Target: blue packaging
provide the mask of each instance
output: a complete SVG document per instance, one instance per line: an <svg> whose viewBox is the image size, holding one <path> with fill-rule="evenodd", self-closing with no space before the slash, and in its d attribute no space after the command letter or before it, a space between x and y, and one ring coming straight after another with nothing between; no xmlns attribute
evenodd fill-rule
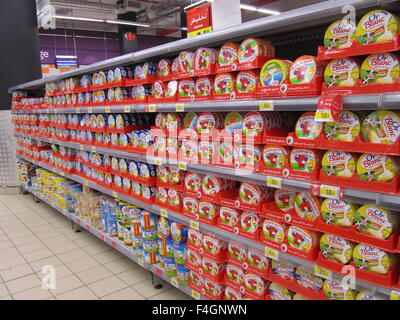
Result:
<svg viewBox="0 0 400 320"><path fill-rule="evenodd" d="M132 239L132 245L137 248L139 247L143 247L143 238L140 236L133 236Z"/></svg>
<svg viewBox="0 0 400 320"><path fill-rule="evenodd" d="M159 234L163 236L169 237L171 233L170 232L170 225L171 221L167 218L163 217L160 217L158 221L158 224L157 229Z"/></svg>
<svg viewBox="0 0 400 320"><path fill-rule="evenodd" d="M158 241L156 240L143 240L143 247L144 251L151 252L157 252L158 250Z"/></svg>
<svg viewBox="0 0 400 320"><path fill-rule="evenodd" d="M110 133L106 132L104 132L102 133L103 137L103 143L107 144L110 143L111 139Z"/></svg>
<svg viewBox="0 0 400 320"><path fill-rule="evenodd" d="M142 230L142 234L143 240L156 240L157 238L157 230L153 230L145 231L147 230Z"/></svg>
<svg viewBox="0 0 400 320"><path fill-rule="evenodd" d="M186 261L186 242L182 242L184 243L174 243L174 254L175 262L178 264L184 265Z"/></svg>
<svg viewBox="0 0 400 320"><path fill-rule="evenodd" d="M178 264L177 267L177 279L179 284L183 285L187 285L188 283L189 276L190 274L190 270L186 268L185 268L183 264Z"/></svg>
<svg viewBox="0 0 400 320"><path fill-rule="evenodd" d="M114 237L118 235L117 226L116 206L116 202L115 201L110 199L109 201L108 199L108 207L107 226L107 233L112 237Z"/></svg>
<svg viewBox="0 0 400 320"><path fill-rule="evenodd" d="M170 237L164 237L165 241L164 239L163 244L164 256L174 258L174 242L172 238Z"/></svg>
<svg viewBox="0 0 400 320"><path fill-rule="evenodd" d="M177 273L176 265L174 259L174 258L164 256L163 258L164 266L164 274L169 277L176 277Z"/></svg>
<svg viewBox="0 0 400 320"><path fill-rule="evenodd" d="M143 210L142 212L141 219L141 223L142 231L145 230L149 231L153 230L157 230L158 216L147 211Z"/></svg>
<svg viewBox="0 0 400 320"><path fill-rule="evenodd" d="M101 197L100 199L100 203L101 221L101 228L105 233L109 233L106 231L108 230L107 226L108 218L109 206L106 197Z"/></svg>
<svg viewBox="0 0 400 320"><path fill-rule="evenodd" d="M148 179L151 177L157 176L156 175L156 170L155 166L150 164L144 163L139 163L139 173L140 177L144 179Z"/></svg>
<svg viewBox="0 0 400 320"><path fill-rule="evenodd" d="M138 176L139 174L138 164L137 162L132 160L132 161L129 162L129 168L128 166L129 174L133 176Z"/></svg>
<svg viewBox="0 0 400 320"><path fill-rule="evenodd" d="M155 195L156 190L154 186L148 186L142 185L141 189L142 193L142 197L149 200L149 199Z"/></svg>
<svg viewBox="0 0 400 320"><path fill-rule="evenodd" d="M187 237L189 228L186 226L177 222L172 222L171 225L171 234L172 238L176 244L177 243L186 242Z"/></svg>

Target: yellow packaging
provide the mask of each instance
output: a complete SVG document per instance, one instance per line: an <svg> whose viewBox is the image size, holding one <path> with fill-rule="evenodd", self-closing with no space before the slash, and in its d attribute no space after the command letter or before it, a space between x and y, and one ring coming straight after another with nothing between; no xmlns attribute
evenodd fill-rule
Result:
<svg viewBox="0 0 400 320"><path fill-rule="evenodd" d="M396 159L393 157L385 155L367 154L362 154L358 160L357 165L357 174L361 180L383 182L389 182L398 175L398 165Z"/></svg>
<svg viewBox="0 0 400 320"><path fill-rule="evenodd" d="M355 215L355 224L359 232L373 236L382 239L386 239L390 237L394 230L397 226L397 216L386 210L375 205L371 204L368 204L363 206L358 209Z"/></svg>
<svg viewBox="0 0 400 320"><path fill-rule="evenodd" d="M394 144L400 136L400 115L396 112L384 110L380 110L371 113L367 116L363 122L361 129L361 133L363 137L366 142L374 143L389 144Z"/></svg>
<svg viewBox="0 0 400 320"><path fill-rule="evenodd" d="M351 260L352 256L352 251L354 247L353 243L342 238L337 236L327 234L323 234L320 240L320 249L322 254L326 259L334 261L339 263L346 264Z"/></svg>
<svg viewBox="0 0 400 320"><path fill-rule="evenodd" d="M322 159L322 168L323 172L327 175L331 175L346 178L351 178L356 170L356 161L351 153L346 152L342 151L327 151L324 155Z"/></svg>
<svg viewBox="0 0 400 320"><path fill-rule="evenodd" d="M353 142L358 135L359 135L361 126L360 119L358 115L350 111L340 111L338 121L325 123L325 135L328 140L335 141L340 141Z"/></svg>
<svg viewBox="0 0 400 320"><path fill-rule="evenodd" d="M334 59L327 65L325 69L324 76L325 83L328 87L343 86L354 86L359 78L360 74L360 68L359 63L355 60L351 58L343 58L341 59Z"/></svg>
<svg viewBox="0 0 400 320"><path fill-rule="evenodd" d="M400 70L398 57L394 54L390 53L381 53L368 56L364 61L361 66L360 75L363 84L387 84L396 83L399 77Z"/></svg>
<svg viewBox="0 0 400 320"><path fill-rule="evenodd" d="M400 27L398 19L396 16L384 10L375 10L365 14L357 25L356 34L358 42L362 45L366 44L383 42L393 40L394 37L399 33Z"/></svg>
<svg viewBox="0 0 400 320"><path fill-rule="evenodd" d="M261 70L260 75L260 82L263 87L268 86L276 86L280 85L289 78L291 65L289 61L285 60L271 59L265 63Z"/></svg>
<svg viewBox="0 0 400 320"><path fill-rule="evenodd" d="M292 300L293 293L291 293L288 289L281 286L275 283L271 282L269 286L269 294L271 298L271 300Z"/></svg>
<svg viewBox="0 0 400 320"><path fill-rule="evenodd" d="M325 223L342 227L347 228L352 226L354 222L355 217L355 213L358 208L354 205L345 201L334 199L325 199L321 206L321 215Z"/></svg>
<svg viewBox="0 0 400 320"><path fill-rule="evenodd" d="M351 47L353 43L356 39L356 26L351 20L343 19L342 20L338 20L332 23L328 28L325 33L324 38L324 44L325 48L330 49L341 49Z"/></svg>
<svg viewBox="0 0 400 320"><path fill-rule="evenodd" d="M361 270L364 270L384 275L388 273L394 265L395 261L394 256L379 249L368 245L360 244L354 248L353 253L353 261L357 268Z"/></svg>
<svg viewBox="0 0 400 320"><path fill-rule="evenodd" d="M371 291L367 290L362 290L364 291L359 292L356 297L356 300L385 300L382 296L376 295L374 295Z"/></svg>
<svg viewBox="0 0 400 320"><path fill-rule="evenodd" d="M324 294L328 299L333 300L354 300L355 298L355 293L352 289L348 288L344 288L340 282L333 280L325 280L324 284L323 285L323 290Z"/></svg>
<svg viewBox="0 0 400 320"><path fill-rule="evenodd" d="M298 293L296 293L293 297L292 301L293 300L309 300L309 299L305 297Z"/></svg>

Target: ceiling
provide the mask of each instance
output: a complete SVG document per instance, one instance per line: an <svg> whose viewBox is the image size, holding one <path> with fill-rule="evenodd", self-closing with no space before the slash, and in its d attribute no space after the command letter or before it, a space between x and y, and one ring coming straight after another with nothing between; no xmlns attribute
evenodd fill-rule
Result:
<svg viewBox="0 0 400 320"><path fill-rule="evenodd" d="M125 12L136 12L136 20L142 22L163 27L162 29L150 28L138 28L136 33L150 35L160 35L160 32L170 29L169 26L176 27L180 26L181 13L184 7L198 0L126 0L128 5ZM117 4L118 0L49 0L51 5L55 7L55 14L105 19L117 19ZM248 4L262 8L276 10L282 12L309 5L321 2L320 0L241 0L241 4ZM111 24L64 20L56 19L56 28L62 28L111 32L118 32L118 26ZM242 21L245 22L267 16L266 15L255 11L242 10ZM177 31L167 35L170 37L181 37L181 31Z"/></svg>

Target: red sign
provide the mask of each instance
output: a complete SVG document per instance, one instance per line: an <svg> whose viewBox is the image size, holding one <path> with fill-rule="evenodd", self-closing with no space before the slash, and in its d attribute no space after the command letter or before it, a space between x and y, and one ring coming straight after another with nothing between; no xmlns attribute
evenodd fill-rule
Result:
<svg viewBox="0 0 400 320"><path fill-rule="evenodd" d="M204 4L200 6L192 9L191 9L186 12L187 16L187 32L189 33L205 28L212 26L211 4Z"/></svg>
<svg viewBox="0 0 400 320"><path fill-rule="evenodd" d="M318 101L317 109L317 114L319 113L318 112L323 113L323 111L328 111L328 113L330 112L332 118L336 121L337 121L339 116L339 112L342 110L343 104L343 96L341 95L324 95L326 96L321 96Z"/></svg>

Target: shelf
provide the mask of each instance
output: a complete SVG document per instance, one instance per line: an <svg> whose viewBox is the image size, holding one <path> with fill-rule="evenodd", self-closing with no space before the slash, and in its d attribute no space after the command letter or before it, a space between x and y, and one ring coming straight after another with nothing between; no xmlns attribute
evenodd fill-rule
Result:
<svg viewBox="0 0 400 320"><path fill-rule="evenodd" d="M187 170L202 174L212 174L222 178L245 182L253 183L258 185L265 186L268 175L257 173L253 173L242 170L237 170L215 166L187 163ZM345 200L356 203L363 204L367 204L374 203L378 206L395 211L400 211L400 195L374 192L348 188L343 188ZM147 156L117 150L95 147L96 152L121 158L154 164L159 164L160 159L164 164L177 167L177 161L154 157L145 157ZM54 139L41 138L31 135L16 133L15 136L22 137L64 146L78 150L84 150L89 152L93 152L92 146L69 142L65 142ZM306 181L286 178L282 178L282 189L300 192L310 192L312 183Z"/></svg>
<svg viewBox="0 0 400 320"><path fill-rule="evenodd" d="M247 36L257 37L260 36L268 36L285 33L292 31L298 30L300 25L302 29L325 25L342 16L342 8L346 5L352 5L356 11L381 5L389 5L396 2L396 0L338 0L336 1L328 1L284 12L278 15L271 16L251 21L227 28L191 38L186 38L151 48L132 53L127 54L73 70L61 74L24 83L10 88L9 92L26 89L35 89L45 85L45 83L79 75L91 73L101 70L106 70L113 67L143 62L149 59L164 56L170 56L184 50L188 50L204 46L217 46L229 41L239 41Z"/></svg>
<svg viewBox="0 0 400 320"><path fill-rule="evenodd" d="M260 243L242 237L225 231L203 223L198 222L199 230L204 233L212 233L222 240L227 241L234 241L248 248L253 248L264 252L266 247ZM167 212L168 218L186 225L190 225L190 219L178 213L153 205L146 204L130 197L118 194L118 198L132 204L142 208L157 215L161 215L160 210ZM107 195L113 196L113 193L110 189L100 186L93 182L86 180L81 177L74 175L67 175L43 163L32 160L18 154L17 157L24 160L66 177L76 182L86 185ZM279 251L279 261L293 264L296 266L301 266L310 272L314 271L314 263ZM391 291L390 289L372 284L364 281L357 280L356 283L357 288L361 291L366 289L389 296ZM332 272L333 279L342 279L344 276L338 273Z"/></svg>
<svg viewBox="0 0 400 320"><path fill-rule="evenodd" d="M192 298L191 290L192 289L185 285L177 285L176 286L177 282L174 284L170 277L166 276L163 271L155 265L148 264L137 258L132 249L129 247L123 244L123 242L115 238L113 238L93 227L73 214L67 212L55 206L49 201L41 196L41 194L36 192L29 187L22 183L21 187L28 192L68 218L78 225L83 229L89 232L115 249L133 261L138 264L143 268L153 273L160 278L164 280L177 288Z"/></svg>

